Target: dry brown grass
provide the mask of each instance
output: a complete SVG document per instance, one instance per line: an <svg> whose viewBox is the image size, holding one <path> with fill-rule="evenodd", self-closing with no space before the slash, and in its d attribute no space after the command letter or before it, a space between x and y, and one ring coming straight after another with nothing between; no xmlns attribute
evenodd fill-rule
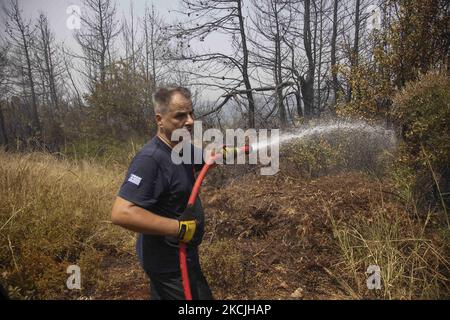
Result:
<svg viewBox="0 0 450 320"><path fill-rule="evenodd" d="M208 176L201 194L207 216L207 232L201 248L202 266L217 299L410 299L449 298L449 237L437 215L432 212L424 219L408 211L411 207L400 201L392 184L387 180L378 180L361 173L346 173L324 176L315 180L307 180L284 167L276 176L263 176L253 173L229 181L219 188L213 183L214 175ZM14 298L65 299L148 299L147 280L134 257L134 234L109 224L111 206L124 174L124 167L102 166L96 162L82 161L77 162L38 153L23 155L0 152L0 280ZM66 267L71 264L80 265L82 272L82 291L66 290ZM366 286L366 269L371 264L381 266L382 290L369 291Z"/></svg>
<svg viewBox="0 0 450 320"><path fill-rule="evenodd" d="M450 295L449 278L450 262L448 258L448 245L443 238L439 239L439 228L427 228L425 221L418 221L391 204L382 203L372 208L370 219L358 219L350 223L345 223L337 221L330 215L333 226L333 232L339 248L341 257L336 267L337 272L333 275L344 289L345 294L357 299L366 298L397 299L448 299ZM381 273L381 290L368 290L366 282L368 276L364 273L370 265L379 265Z"/></svg>
<svg viewBox="0 0 450 320"><path fill-rule="evenodd" d="M76 297L80 295L89 295L105 278L100 265L103 257L112 254L123 254L130 253L133 246L134 236L110 224L110 212L112 203L123 176L123 168L106 168L87 161L75 162L40 153L22 154L11 154L0 151L0 272L3 284L8 286L13 297L22 298L49 298ZM65 286L67 276L66 267L74 263L82 267L82 292L69 292Z"/></svg>
<svg viewBox="0 0 450 320"><path fill-rule="evenodd" d="M437 216L430 214L426 220L421 220L407 212L403 203L399 201L392 184L387 180L380 181L359 173L350 173L328 176L309 181L301 179L294 174L279 174L273 177L247 176L219 190L208 190L205 194L209 214L206 252L212 254L210 248L214 248L213 253L224 247L223 252L228 259L219 259L214 255L202 255L207 267L205 271L213 281L214 290L220 298L278 299L411 299L449 298L449 243L442 231L445 226ZM382 290L368 290L366 269L370 265L378 265L381 270Z"/></svg>

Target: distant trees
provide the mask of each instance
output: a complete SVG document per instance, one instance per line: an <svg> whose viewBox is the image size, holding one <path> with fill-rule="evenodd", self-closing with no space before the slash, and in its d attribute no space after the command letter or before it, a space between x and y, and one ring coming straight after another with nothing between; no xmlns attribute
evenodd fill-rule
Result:
<svg viewBox="0 0 450 320"><path fill-rule="evenodd" d="M32 49L35 39L35 30L30 20L26 21L22 18L22 14L17 0L10 0L9 5L5 11L7 19L6 26L6 30L11 51L9 62L12 68L12 76L11 78L14 82L16 92L21 91L21 95L25 98L26 108L29 112L29 122L27 127L31 136L38 137L41 133L41 125L38 112L38 101L36 92L35 77L35 72L33 66L33 54Z"/></svg>
<svg viewBox="0 0 450 320"><path fill-rule="evenodd" d="M263 0L243 4L241 1L183 1L184 10L178 12L189 18L174 25L171 30L183 52L175 57L200 64L195 74L200 80L196 82L216 87L222 91L222 101L210 109L217 112L225 104L240 97L244 98L248 121L247 126L263 125L270 117L278 117L278 123L284 126L295 118L309 119L320 116L324 111L333 113L339 97L350 100L352 90L350 80L340 73L342 65L356 69L362 51L369 52L368 39L369 32L365 25L368 15L365 10L372 1L352 3L348 1L314 0L299 0L285 1ZM197 44L208 41L210 34L225 34L230 42L230 50L201 50ZM255 103L257 94L266 100L262 106ZM272 105L268 108L264 107L268 104Z"/></svg>
<svg viewBox="0 0 450 320"><path fill-rule="evenodd" d="M183 52L174 58L188 60L197 63L203 63L203 68L208 71L203 75L212 81L211 85L216 86L224 90L228 95L223 97L228 101L231 95L240 94L245 95L247 102L247 118L249 127L255 127L255 104L250 73L249 51L243 5L245 1L239 0L231 0L227 1L215 0L196 1L192 0L182 0L185 15L189 18L171 27L171 31L175 38L179 39L179 47L188 48L187 53ZM195 41L203 42L207 36L214 32L219 32L229 35L231 39L231 52L225 52L215 49L208 52L196 52L190 49L190 42ZM223 76L219 77L217 72L222 72ZM226 85L222 84L226 80Z"/></svg>
<svg viewBox="0 0 450 320"><path fill-rule="evenodd" d="M141 12L136 11L132 2L121 8L116 0L82 0L81 29L73 33L79 48L70 48L57 42L45 13L40 13L32 19L24 19L17 0L8 0L5 6L6 32L0 42L0 143L29 145L31 141L58 146L65 139L73 140L82 133L103 139L109 135L126 140L128 135L147 134L145 126L152 109L151 94L158 85L174 83L191 87L202 119L212 119L222 127L233 123L246 127L288 126L298 121L306 121L324 114L364 117L370 119L389 119L394 91L431 69L448 68L449 46L448 30L449 4L443 0L407 1L291 0L287 1L269 0L254 1L232 0L182 0L170 19L162 15L152 5ZM374 10L382 16L378 28L368 28L368 19L375 20ZM213 104L203 93L204 89L219 95ZM118 20L119 8L123 9L123 19ZM219 113L225 108L231 112ZM127 116L135 120L128 123Z"/></svg>
<svg viewBox="0 0 450 320"><path fill-rule="evenodd" d="M61 67L60 57L56 47L54 35L50 30L47 17L42 12L39 16L36 26L37 30L35 47L36 69L38 70L41 80L42 100L42 104L49 107L49 114L52 119L54 119L55 112L60 108L58 86L63 71Z"/></svg>
<svg viewBox="0 0 450 320"><path fill-rule="evenodd" d="M75 38L82 49L84 55L80 57L84 61L85 67L84 74L87 79L87 84L91 92L96 82L104 83L106 76L106 69L113 61L114 42L120 31L118 20L116 18L116 3L112 0L83 0L84 10L80 18L83 27L75 33Z"/></svg>
<svg viewBox="0 0 450 320"><path fill-rule="evenodd" d="M338 87L337 67L338 61L337 51L338 47L338 8L337 3L333 12L333 1L322 0L310 1L290 1L282 2L270 0L264 1L254 1L255 18L253 22L256 31L251 34L254 38L250 40L257 52L261 52L252 62L258 70L265 68L272 70L277 70L278 76L274 78L274 90L277 96L278 113L280 124L286 124L288 118L293 119L294 117L308 119L319 116L326 106L333 105L329 100L332 84L330 80L332 71L334 69L334 84ZM275 54L277 58L271 62L267 61ZM335 12L335 24L330 24L332 20ZM260 64L260 60L266 60L265 66ZM289 99L289 95L294 97L294 104ZM293 106L296 112L290 112ZM260 26L266 24L263 30ZM330 58L332 64L334 68L330 65ZM282 90L286 91L283 96Z"/></svg>
<svg viewBox="0 0 450 320"><path fill-rule="evenodd" d="M345 75L351 88L351 100L339 107L339 114L354 115L370 119L386 119L389 123L393 95L400 89L404 87L407 82L416 80L420 75L437 68L448 68L450 40L446 34L448 30L450 7L447 1L439 0L421 1L417 0L411 1L385 1L382 8L384 13L383 21L384 29L376 32L371 46L372 54L372 60L364 60L360 59L358 64L353 63L348 69L341 69ZM395 13L395 17L388 19L387 12Z"/></svg>
<svg viewBox="0 0 450 320"><path fill-rule="evenodd" d="M56 44L54 36L50 29L47 17L42 12L35 21L24 19L18 0L10 0L3 9L6 17L6 33L2 43L0 87L2 95L0 110L0 139L2 144L15 143L18 148L49 148L54 150L63 139L60 124L63 90L64 76L61 61L61 56Z"/></svg>
<svg viewBox="0 0 450 320"><path fill-rule="evenodd" d="M281 3L275 0L267 0L265 1L253 1L253 5L256 9L252 15L253 31L249 40L253 47L251 54L253 59L252 64L261 71L267 74L267 77L260 77L265 86L269 86L273 83L274 87L269 87L267 91L273 91L273 98L268 101L274 101L273 108L269 113L270 116L276 109L281 126L287 125L287 110L284 101L286 97L283 91L287 85L285 81L288 77L284 66L287 62L289 55L288 49L284 42L288 31L294 22L294 18L288 9L288 2Z"/></svg>
<svg viewBox="0 0 450 320"><path fill-rule="evenodd" d="M444 0L406 1L397 0L390 4L397 8L398 18L388 30L388 42L390 47L386 54L391 54L392 59L389 63L395 78L394 84L398 87L404 86L406 82L417 79L419 74L423 74L434 68L445 67L449 68L450 48L449 26L450 24L450 3Z"/></svg>
<svg viewBox="0 0 450 320"><path fill-rule="evenodd" d="M147 81L151 82L153 88L156 87L157 83L163 82L168 75L164 72L170 62L169 56L169 40L167 36L167 26L153 6L150 8L146 6L141 25L143 34L142 41L143 68Z"/></svg>
<svg viewBox="0 0 450 320"><path fill-rule="evenodd" d="M138 56L138 52L142 49L137 46L137 29L136 31L137 24L135 18L135 14L134 9L133 0L130 0L130 10L129 12L130 16L129 23L125 17L124 18L122 24L122 34L125 52L125 56L128 60L129 65L132 67L133 71L136 71Z"/></svg>

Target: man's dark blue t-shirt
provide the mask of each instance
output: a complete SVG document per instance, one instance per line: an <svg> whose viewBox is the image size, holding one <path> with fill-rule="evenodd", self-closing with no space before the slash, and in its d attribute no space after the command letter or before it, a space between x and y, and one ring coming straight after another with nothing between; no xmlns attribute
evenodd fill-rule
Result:
<svg viewBox="0 0 450 320"><path fill-rule="evenodd" d="M193 164L173 164L171 157L172 149L156 136L136 154L130 165L127 174L118 194L122 198L158 215L175 219L179 217L185 209L195 180ZM179 262L178 239L168 237L145 234L141 234L138 239L137 247L138 253L144 268L148 272L158 273L180 271ZM196 237L198 245L201 241L204 230L204 219L203 208L198 197L194 207L194 213L198 221ZM198 251L196 246L187 245L187 262L189 266L199 265Z"/></svg>

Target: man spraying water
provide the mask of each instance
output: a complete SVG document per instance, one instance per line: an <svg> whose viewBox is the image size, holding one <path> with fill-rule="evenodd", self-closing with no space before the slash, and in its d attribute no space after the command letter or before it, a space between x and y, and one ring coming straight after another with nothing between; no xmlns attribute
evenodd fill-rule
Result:
<svg viewBox="0 0 450 320"><path fill-rule="evenodd" d="M142 266L150 279L151 299L157 300L166 299L186 300L180 268L179 243L187 244L186 262L189 267L190 287L193 299L212 299L211 291L200 267L198 247L202 240L204 231L204 218L203 209L199 198L197 198L192 208L187 208L188 199L195 180L196 167L192 164L174 164L171 159L172 150L177 143L171 140L173 131L181 128L191 133L194 121L191 95L188 89L180 87L158 89L153 96L156 122L158 126L158 134L138 152L131 163L112 210L112 223L139 233L137 247Z"/></svg>
<svg viewBox="0 0 450 320"><path fill-rule="evenodd" d="M198 247L202 241L204 230L204 215L202 206L197 194L202 181L209 167L216 162L222 162L222 157L233 158L238 155L237 149L232 147L206 148L203 158L190 142L190 134L194 129L193 109L191 95L188 89L179 87L157 89L153 97L156 122L158 126L158 134L138 152L131 163L112 210L112 223L141 234L137 242L137 252L143 267L150 279L152 299L212 299L212 294L199 264ZM274 163L275 167L269 167L269 173L274 174L278 171L278 159L274 161L270 158L267 164ZM218 130L204 132L209 139L215 135L215 142L222 133ZM195 172L203 168L196 181ZM277 149L270 154L277 158ZM247 147L242 150L248 153L251 149ZM264 160L268 158L259 157Z"/></svg>

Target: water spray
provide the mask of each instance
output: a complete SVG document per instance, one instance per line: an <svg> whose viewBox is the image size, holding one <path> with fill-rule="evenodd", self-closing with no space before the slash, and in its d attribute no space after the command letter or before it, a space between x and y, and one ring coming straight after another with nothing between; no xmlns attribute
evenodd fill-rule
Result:
<svg viewBox="0 0 450 320"><path fill-rule="evenodd" d="M327 134L331 133L335 131L342 132L346 132L359 131L371 134L371 135L384 136L391 145L395 145L397 141L394 131L386 129L383 126L371 125L361 121L356 122L336 121L327 123L319 124L312 127L304 127L298 128L293 131L281 134L278 139L274 139L259 141L256 143L250 145L252 151L256 151L264 148L268 148L270 145L277 144L281 145L292 141L293 140L302 140L316 135Z"/></svg>
<svg viewBox="0 0 450 320"><path fill-rule="evenodd" d="M243 152L247 154L269 147L274 144L283 144L291 141L295 139L300 140L308 138L312 136L323 134L328 134L336 131L347 132L358 131L384 137L391 146L396 144L397 141L393 130L388 130L380 126L373 126L363 122L333 122L324 124L318 124L312 127L307 127L299 128L291 132L284 133L278 137L278 139L263 140L251 144L247 144L239 148L223 146L223 152L215 155L205 163L196 180L191 193L187 206L192 210L202 183L208 171L219 157L225 157L231 153L236 157L239 153ZM184 293L186 300L192 300L186 257L186 243L179 242L179 259Z"/></svg>

